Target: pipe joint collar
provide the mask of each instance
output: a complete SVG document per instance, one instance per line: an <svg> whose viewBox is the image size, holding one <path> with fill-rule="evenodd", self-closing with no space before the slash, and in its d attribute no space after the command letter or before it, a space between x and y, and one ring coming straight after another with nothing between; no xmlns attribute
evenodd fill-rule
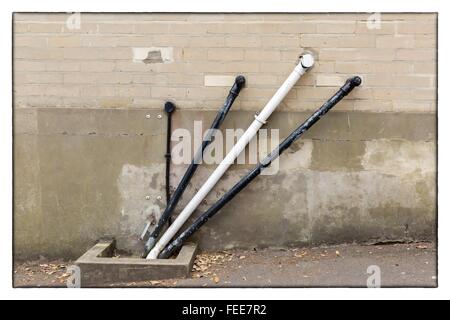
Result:
<svg viewBox="0 0 450 320"><path fill-rule="evenodd" d="M255 120L257 121L263 125L264 125L268 122L266 121L261 118L260 119L260 114L258 113L257 112L254 116Z"/></svg>

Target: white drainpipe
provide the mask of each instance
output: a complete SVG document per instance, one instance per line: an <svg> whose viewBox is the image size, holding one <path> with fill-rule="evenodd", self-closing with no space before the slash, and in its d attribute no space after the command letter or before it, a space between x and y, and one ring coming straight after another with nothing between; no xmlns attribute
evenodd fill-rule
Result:
<svg viewBox="0 0 450 320"><path fill-rule="evenodd" d="M203 200L209 193L227 170L229 168L262 126L297 82L303 74L305 74L314 64L314 57L310 54L305 54L301 56L298 64L290 75L263 109L260 113L256 115L253 122L244 134L238 141L197 193L186 206L173 223L162 236L147 256L147 259L157 259L159 254L176 234Z"/></svg>

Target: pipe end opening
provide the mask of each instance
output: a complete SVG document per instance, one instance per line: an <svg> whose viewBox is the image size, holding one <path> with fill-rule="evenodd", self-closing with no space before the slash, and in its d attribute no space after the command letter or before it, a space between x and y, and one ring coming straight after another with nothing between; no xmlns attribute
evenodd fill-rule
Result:
<svg viewBox="0 0 450 320"><path fill-rule="evenodd" d="M300 62L302 66L302 67L306 68L310 68L314 65L315 61L314 56L310 53L305 53L300 56Z"/></svg>
<svg viewBox="0 0 450 320"><path fill-rule="evenodd" d="M245 86L246 80L244 76L242 75L238 75L235 80L235 83L240 87L241 87Z"/></svg>
<svg viewBox="0 0 450 320"><path fill-rule="evenodd" d="M176 108L175 104L173 102L169 101L165 103L164 109L166 113L170 113L169 114L174 112Z"/></svg>
<svg viewBox="0 0 450 320"><path fill-rule="evenodd" d="M353 82L355 86L357 86L361 85L362 81L361 77L357 76L356 76L352 78L352 82Z"/></svg>

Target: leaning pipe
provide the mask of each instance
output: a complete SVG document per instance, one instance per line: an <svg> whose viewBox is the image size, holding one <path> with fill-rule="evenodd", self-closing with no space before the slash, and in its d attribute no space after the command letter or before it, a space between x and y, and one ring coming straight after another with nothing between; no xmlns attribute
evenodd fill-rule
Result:
<svg viewBox="0 0 450 320"><path fill-rule="evenodd" d="M221 125L238 95L245 84L245 77L241 75L237 76L233 85L222 107L219 111L211 126L202 142L201 146L197 151L192 160L181 181L168 202L167 206L165 210L157 223L155 228L151 234L149 232L149 224L147 224L141 237L142 240L147 240L143 257L145 258L150 250L153 246L155 241L159 235L161 231L172 215L176 206L181 198L202 159L204 150L212 141L215 132ZM170 154L170 150L168 150L168 154Z"/></svg>
<svg viewBox="0 0 450 320"><path fill-rule="evenodd" d="M341 100L353 90L357 86L361 85L361 78L356 76L347 80L345 84L339 89L337 93L324 104L301 125L295 130L274 150L251 171L235 185L211 207L206 212L196 219L194 223L182 233L173 241L159 254L158 258L162 259L169 258L174 252L179 250L185 241L231 200L252 181L283 152L305 132Z"/></svg>
<svg viewBox="0 0 450 320"><path fill-rule="evenodd" d="M164 109L167 115L167 126L166 147L166 151L165 155L166 163L165 184L166 194L166 204L168 204L170 200L171 195L170 188L170 184L171 162L171 144L172 122L172 116L174 111L175 113L176 108L175 104L169 101L165 103L165 107ZM169 224L171 224L170 217L169 219Z"/></svg>
<svg viewBox="0 0 450 320"><path fill-rule="evenodd" d="M223 160L201 188L188 204L169 228L162 236L147 256L147 259L156 259L161 251L175 235L194 211L208 194L227 170L229 168L262 126L297 82L303 74L304 74L314 65L314 57L310 54L304 54L300 59L298 64L286 80L267 104L260 113L256 115L254 121L232 149Z"/></svg>

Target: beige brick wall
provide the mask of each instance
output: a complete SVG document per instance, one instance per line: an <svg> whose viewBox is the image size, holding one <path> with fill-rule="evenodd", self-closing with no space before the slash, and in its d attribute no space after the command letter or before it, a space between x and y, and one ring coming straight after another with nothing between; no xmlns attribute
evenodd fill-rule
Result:
<svg viewBox="0 0 450 320"><path fill-rule="evenodd" d="M369 14L133 14L81 14L80 29L71 28L66 24L69 14L14 14L14 81L15 107L111 107L130 108L137 107L160 108L166 98L174 99L181 109L216 109L221 105L228 90L226 86L205 86L207 77L245 75L247 79L247 86L233 108L237 110L260 110L291 71L298 55L305 49L312 50L317 54L317 63L311 73L302 78L283 103L280 110L299 111L314 109L329 96L346 77L357 73L363 77L364 85L336 109L372 112L434 112L436 108L436 50L437 14L382 14L379 28L369 28L367 22ZM133 55L133 48L172 48L173 60L162 63L137 61Z"/></svg>

